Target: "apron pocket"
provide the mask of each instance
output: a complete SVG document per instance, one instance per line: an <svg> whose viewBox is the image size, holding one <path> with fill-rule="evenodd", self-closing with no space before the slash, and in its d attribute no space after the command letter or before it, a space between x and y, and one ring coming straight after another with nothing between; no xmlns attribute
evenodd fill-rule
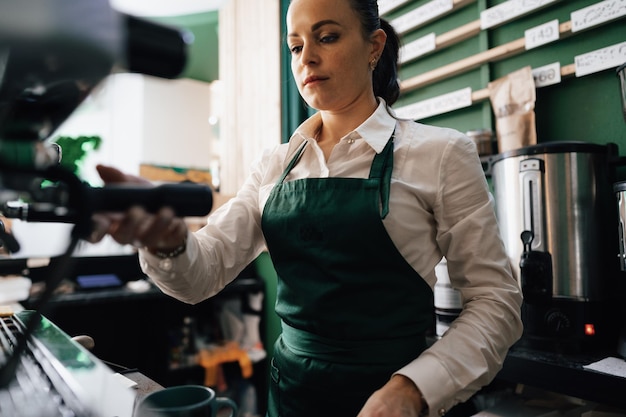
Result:
<svg viewBox="0 0 626 417"><path fill-rule="evenodd" d="M276 359L272 358L271 363L271 369L270 373L271 377L274 382L274 383L278 384L280 380L280 372L278 368L275 364L275 360Z"/></svg>
<svg viewBox="0 0 626 417"><path fill-rule="evenodd" d="M270 383L268 404L267 417L280 417L280 388L279 384L280 380L280 370L276 365L275 358L272 358L270 365L270 375L271 379Z"/></svg>

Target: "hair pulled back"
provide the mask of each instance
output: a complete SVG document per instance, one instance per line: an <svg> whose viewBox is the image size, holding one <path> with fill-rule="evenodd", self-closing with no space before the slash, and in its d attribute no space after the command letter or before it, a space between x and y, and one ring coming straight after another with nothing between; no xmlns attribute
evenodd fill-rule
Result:
<svg viewBox="0 0 626 417"><path fill-rule="evenodd" d="M368 39L373 32L378 29L384 30L387 36L386 43L377 65L373 73L373 86L374 94L383 98L389 106L395 103L400 94L400 90L397 78L398 66L398 61L400 42L399 37L395 30L386 20L379 17L378 6L377 0L349 0L350 6L357 14L361 23L365 38Z"/></svg>

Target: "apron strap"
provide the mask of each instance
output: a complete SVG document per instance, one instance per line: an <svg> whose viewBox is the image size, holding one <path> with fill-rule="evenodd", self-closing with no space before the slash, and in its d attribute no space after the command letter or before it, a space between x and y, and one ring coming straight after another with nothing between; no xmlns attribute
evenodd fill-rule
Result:
<svg viewBox="0 0 626 417"><path fill-rule="evenodd" d="M385 147L381 153L376 155L372 164L369 179L379 179L380 186L381 212L381 219L384 219L387 215L389 211L389 200L391 179L393 168L393 161L394 135L392 134Z"/></svg>
<svg viewBox="0 0 626 417"><path fill-rule="evenodd" d="M369 179L379 179L379 184L381 204L381 219L385 218L389 211L389 200L391 179L393 168L393 153L394 143L393 141L395 130L382 152L375 155L370 171ZM305 141L297 151L292 159L277 182L277 184L282 184L287 176L296 164L308 143Z"/></svg>
<svg viewBox="0 0 626 417"><path fill-rule="evenodd" d="M277 182L277 184L282 184L287 176L293 168L299 159L308 143L308 142L305 141L297 151L292 159Z"/></svg>

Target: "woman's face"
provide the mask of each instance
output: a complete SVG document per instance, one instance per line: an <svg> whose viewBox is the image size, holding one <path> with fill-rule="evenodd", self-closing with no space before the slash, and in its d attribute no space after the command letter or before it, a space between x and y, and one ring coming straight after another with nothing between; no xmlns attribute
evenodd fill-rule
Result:
<svg viewBox="0 0 626 417"><path fill-rule="evenodd" d="M287 14L287 42L292 55L291 69L301 95L308 105L318 110L339 111L364 98L371 99L373 95L371 73L369 64L372 59L379 56L384 46L384 31L377 31L371 40L364 39L361 23L357 15L351 8L348 0L293 0Z"/></svg>

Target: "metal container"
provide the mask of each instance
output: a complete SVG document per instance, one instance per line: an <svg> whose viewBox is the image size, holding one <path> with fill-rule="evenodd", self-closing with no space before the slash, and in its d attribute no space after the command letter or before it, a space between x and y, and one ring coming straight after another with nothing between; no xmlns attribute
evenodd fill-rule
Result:
<svg viewBox="0 0 626 417"><path fill-rule="evenodd" d="M616 195L618 206L618 228L619 250L619 258L620 268L622 271L626 271L626 181L622 182L614 183L614 191Z"/></svg>
<svg viewBox="0 0 626 417"><path fill-rule="evenodd" d="M447 267L447 261L444 257L435 268L435 273L437 277L437 281L434 287L434 302L436 322L436 333L437 337L442 337L449 328L451 324L459 315L463 309L461 294L459 291L452 287Z"/></svg>
<svg viewBox="0 0 626 417"><path fill-rule="evenodd" d="M614 183L614 192L616 193L618 212L618 223L619 259L620 269L626 272L626 181ZM624 358L626 358L626 309L622 304L622 320L620 332L618 336L617 349L618 353Z"/></svg>
<svg viewBox="0 0 626 417"><path fill-rule="evenodd" d="M520 233L530 230L534 235L530 249L550 253L552 260L552 275L551 296L556 299L568 299L580 301L596 301L604 299L608 289L606 283L613 273L615 263L614 238L614 202L611 190L610 172L611 160L617 156L617 148L614 144L600 145L581 142L551 142L514 150L492 157L490 168L493 182L496 212L505 246L518 279L520 279L520 258L524 250Z"/></svg>
<svg viewBox="0 0 626 417"><path fill-rule="evenodd" d="M616 72L619 79L620 91L620 95L622 107L622 113L625 122L626 120L626 62L617 68Z"/></svg>
<svg viewBox="0 0 626 417"><path fill-rule="evenodd" d="M467 136L474 141L479 155L482 156L490 155L493 153L494 137L492 130L488 129L479 129L475 130L471 130L466 132Z"/></svg>

